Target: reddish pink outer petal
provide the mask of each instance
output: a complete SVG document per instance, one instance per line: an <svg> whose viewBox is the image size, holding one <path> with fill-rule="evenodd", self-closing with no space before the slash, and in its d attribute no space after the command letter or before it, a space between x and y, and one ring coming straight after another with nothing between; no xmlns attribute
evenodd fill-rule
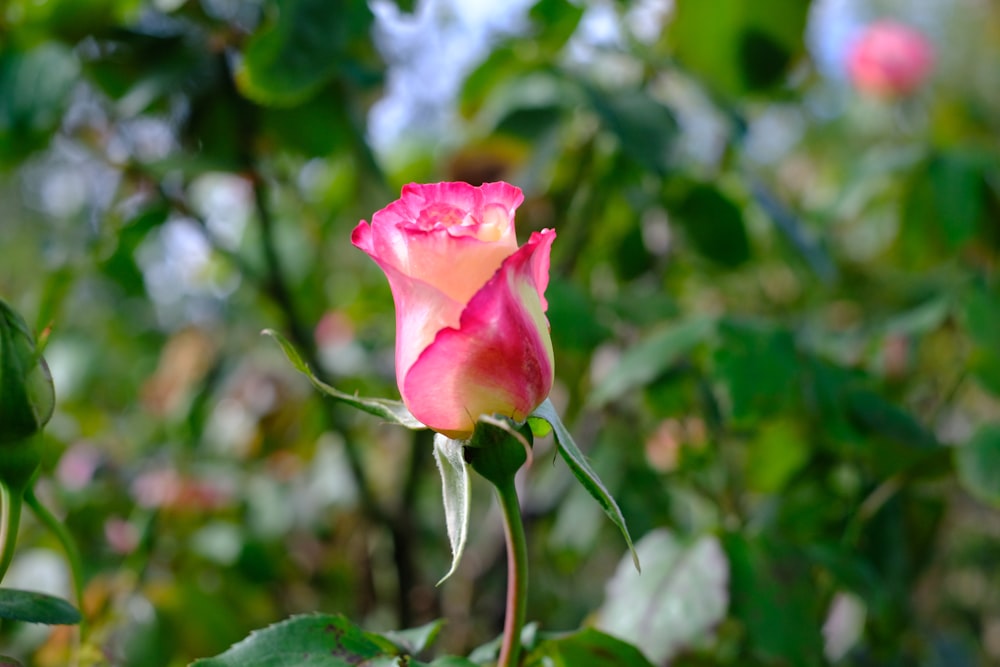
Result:
<svg viewBox="0 0 1000 667"><path fill-rule="evenodd" d="M466 438L473 432L476 421L481 414L500 414L522 421L546 398L552 386L554 369L551 340L544 312L548 306L543 296L548 280L550 249L556 235L552 229L533 234L527 244L505 260L499 271L472 299L462 313L459 327L442 329L407 372L401 386L404 401L416 418L433 429L453 438Z"/></svg>

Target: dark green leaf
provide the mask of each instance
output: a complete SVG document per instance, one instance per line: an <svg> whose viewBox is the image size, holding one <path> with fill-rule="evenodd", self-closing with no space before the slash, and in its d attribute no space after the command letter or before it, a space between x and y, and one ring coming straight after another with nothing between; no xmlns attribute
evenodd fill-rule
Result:
<svg viewBox="0 0 1000 667"><path fill-rule="evenodd" d="M543 641L524 658L524 667L653 667L637 648L621 640L591 628L587 628L563 637Z"/></svg>
<svg viewBox="0 0 1000 667"><path fill-rule="evenodd" d="M677 122L673 114L665 105L651 97L648 93L639 90L606 92L588 86L587 91L594 108L606 126L619 140L623 153L645 169L661 176L667 173L671 168L670 151L678 130Z"/></svg>
<svg viewBox="0 0 1000 667"><path fill-rule="evenodd" d="M747 261L750 257L750 247L741 208L729 198L713 186L706 184L698 184L693 187L674 210L677 218L687 237L696 250L707 258L727 267L735 267Z"/></svg>
<svg viewBox="0 0 1000 667"><path fill-rule="evenodd" d="M725 321L719 328L720 336L718 347L714 355L716 376L728 390L733 419L739 423L748 423L754 419L775 414L799 401L799 362L793 336L786 330Z"/></svg>
<svg viewBox="0 0 1000 667"><path fill-rule="evenodd" d="M732 612L744 625L754 652L763 659L795 665L811 666L820 664L823 642L820 632L821 618L813 583L809 578L808 564L794 553L780 551L761 539L751 540L739 534L729 534L724 539L725 548L729 558L731 573Z"/></svg>
<svg viewBox="0 0 1000 667"><path fill-rule="evenodd" d="M60 598L37 592L0 588L0 619L4 619L51 625L71 625L79 623L81 619L79 611L68 602Z"/></svg>
<svg viewBox="0 0 1000 667"><path fill-rule="evenodd" d="M346 63L348 45L353 38L367 36L373 19L366 3L347 0L284 0L276 20L260 30L247 44L236 80L242 93L256 102L271 106L293 106L308 99L333 78Z"/></svg>
<svg viewBox="0 0 1000 667"><path fill-rule="evenodd" d="M296 369L306 375L314 386L325 394L360 410L384 419L389 422L417 430L427 428L422 423L415 419L402 402L378 398L366 398L344 393L323 382L316 377L289 341L276 331L267 328L261 333L271 337L277 342L288 359Z"/></svg>
<svg viewBox="0 0 1000 667"><path fill-rule="evenodd" d="M534 412L532 416L546 420L553 428L558 449L561 455L579 482L597 502L621 532L632 554L633 562L636 570L640 570L640 564L622 512L611 495L576 444L571 435L562 422L550 400L546 399Z"/></svg>
<svg viewBox="0 0 1000 667"><path fill-rule="evenodd" d="M391 641L379 635L363 631L342 615L298 615L256 632L218 656L195 661L191 667L353 667L362 663L374 665L382 658L385 665L396 665L395 657L399 652Z"/></svg>
<svg viewBox="0 0 1000 667"><path fill-rule="evenodd" d="M955 448L954 453L959 480L968 491L984 501L1000 506L1000 422L982 425L967 443Z"/></svg>
<svg viewBox="0 0 1000 667"><path fill-rule="evenodd" d="M54 43L43 43L29 51L0 50L0 164L23 159L31 152L43 147L58 126L71 90L78 80L79 66L77 59L69 49Z"/></svg>

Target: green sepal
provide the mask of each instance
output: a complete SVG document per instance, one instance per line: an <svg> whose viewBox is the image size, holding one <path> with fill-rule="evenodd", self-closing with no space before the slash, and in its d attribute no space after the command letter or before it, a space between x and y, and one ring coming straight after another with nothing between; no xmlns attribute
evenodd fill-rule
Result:
<svg viewBox="0 0 1000 667"><path fill-rule="evenodd" d="M442 498L446 524L446 529L452 552L452 561L450 569L437 583L441 584L455 572L461 560L468 534L471 498L468 465L464 457L463 449L465 441L452 439L438 433L434 437L434 456L442 479Z"/></svg>
<svg viewBox="0 0 1000 667"><path fill-rule="evenodd" d="M518 425L505 418L482 415L478 421L472 438L466 443L465 452L466 459L476 472L496 486L501 486L511 480L522 466L530 459L533 436L531 427L526 424Z"/></svg>
<svg viewBox="0 0 1000 667"><path fill-rule="evenodd" d="M428 428L413 416L401 401L396 401L388 399L360 397L342 392L318 379L301 357L293 345L279 333L271 329L265 329L261 333L274 339L278 344L288 359L296 369L308 377L313 386L325 394L339 401L365 412L381 418L391 423L397 424L415 430Z"/></svg>
<svg viewBox="0 0 1000 667"><path fill-rule="evenodd" d="M637 571L641 571L640 563L623 515L618 505L578 447L548 398L532 413L531 417L543 419L553 427L558 450L576 478L587 491L599 504L612 521L620 530L632 555L633 563Z"/></svg>

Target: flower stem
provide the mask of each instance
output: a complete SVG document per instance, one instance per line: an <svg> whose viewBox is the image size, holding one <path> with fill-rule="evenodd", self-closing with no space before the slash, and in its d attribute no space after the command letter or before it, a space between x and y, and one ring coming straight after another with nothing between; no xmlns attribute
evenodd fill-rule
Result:
<svg viewBox="0 0 1000 667"><path fill-rule="evenodd" d="M507 590L507 602L503 638L497 667L516 667L519 660L521 634L526 615L528 575L528 560L527 547L520 507L513 477L504 483L495 485L502 510L507 548L508 573Z"/></svg>
<svg viewBox="0 0 1000 667"><path fill-rule="evenodd" d="M0 481L0 580L1 582L12 560L16 544L22 504L21 494L19 489L12 490L6 483Z"/></svg>

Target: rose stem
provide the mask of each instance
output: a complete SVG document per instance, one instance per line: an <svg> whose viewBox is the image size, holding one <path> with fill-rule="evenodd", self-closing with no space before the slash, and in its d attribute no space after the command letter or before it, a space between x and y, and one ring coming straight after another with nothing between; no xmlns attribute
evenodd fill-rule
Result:
<svg viewBox="0 0 1000 667"><path fill-rule="evenodd" d="M521 635L526 615L528 575L528 558L526 541L518 497L512 475L508 480L495 486L503 513L504 526L507 548L508 573L507 590L507 602L503 638L497 667L516 667L519 658Z"/></svg>

